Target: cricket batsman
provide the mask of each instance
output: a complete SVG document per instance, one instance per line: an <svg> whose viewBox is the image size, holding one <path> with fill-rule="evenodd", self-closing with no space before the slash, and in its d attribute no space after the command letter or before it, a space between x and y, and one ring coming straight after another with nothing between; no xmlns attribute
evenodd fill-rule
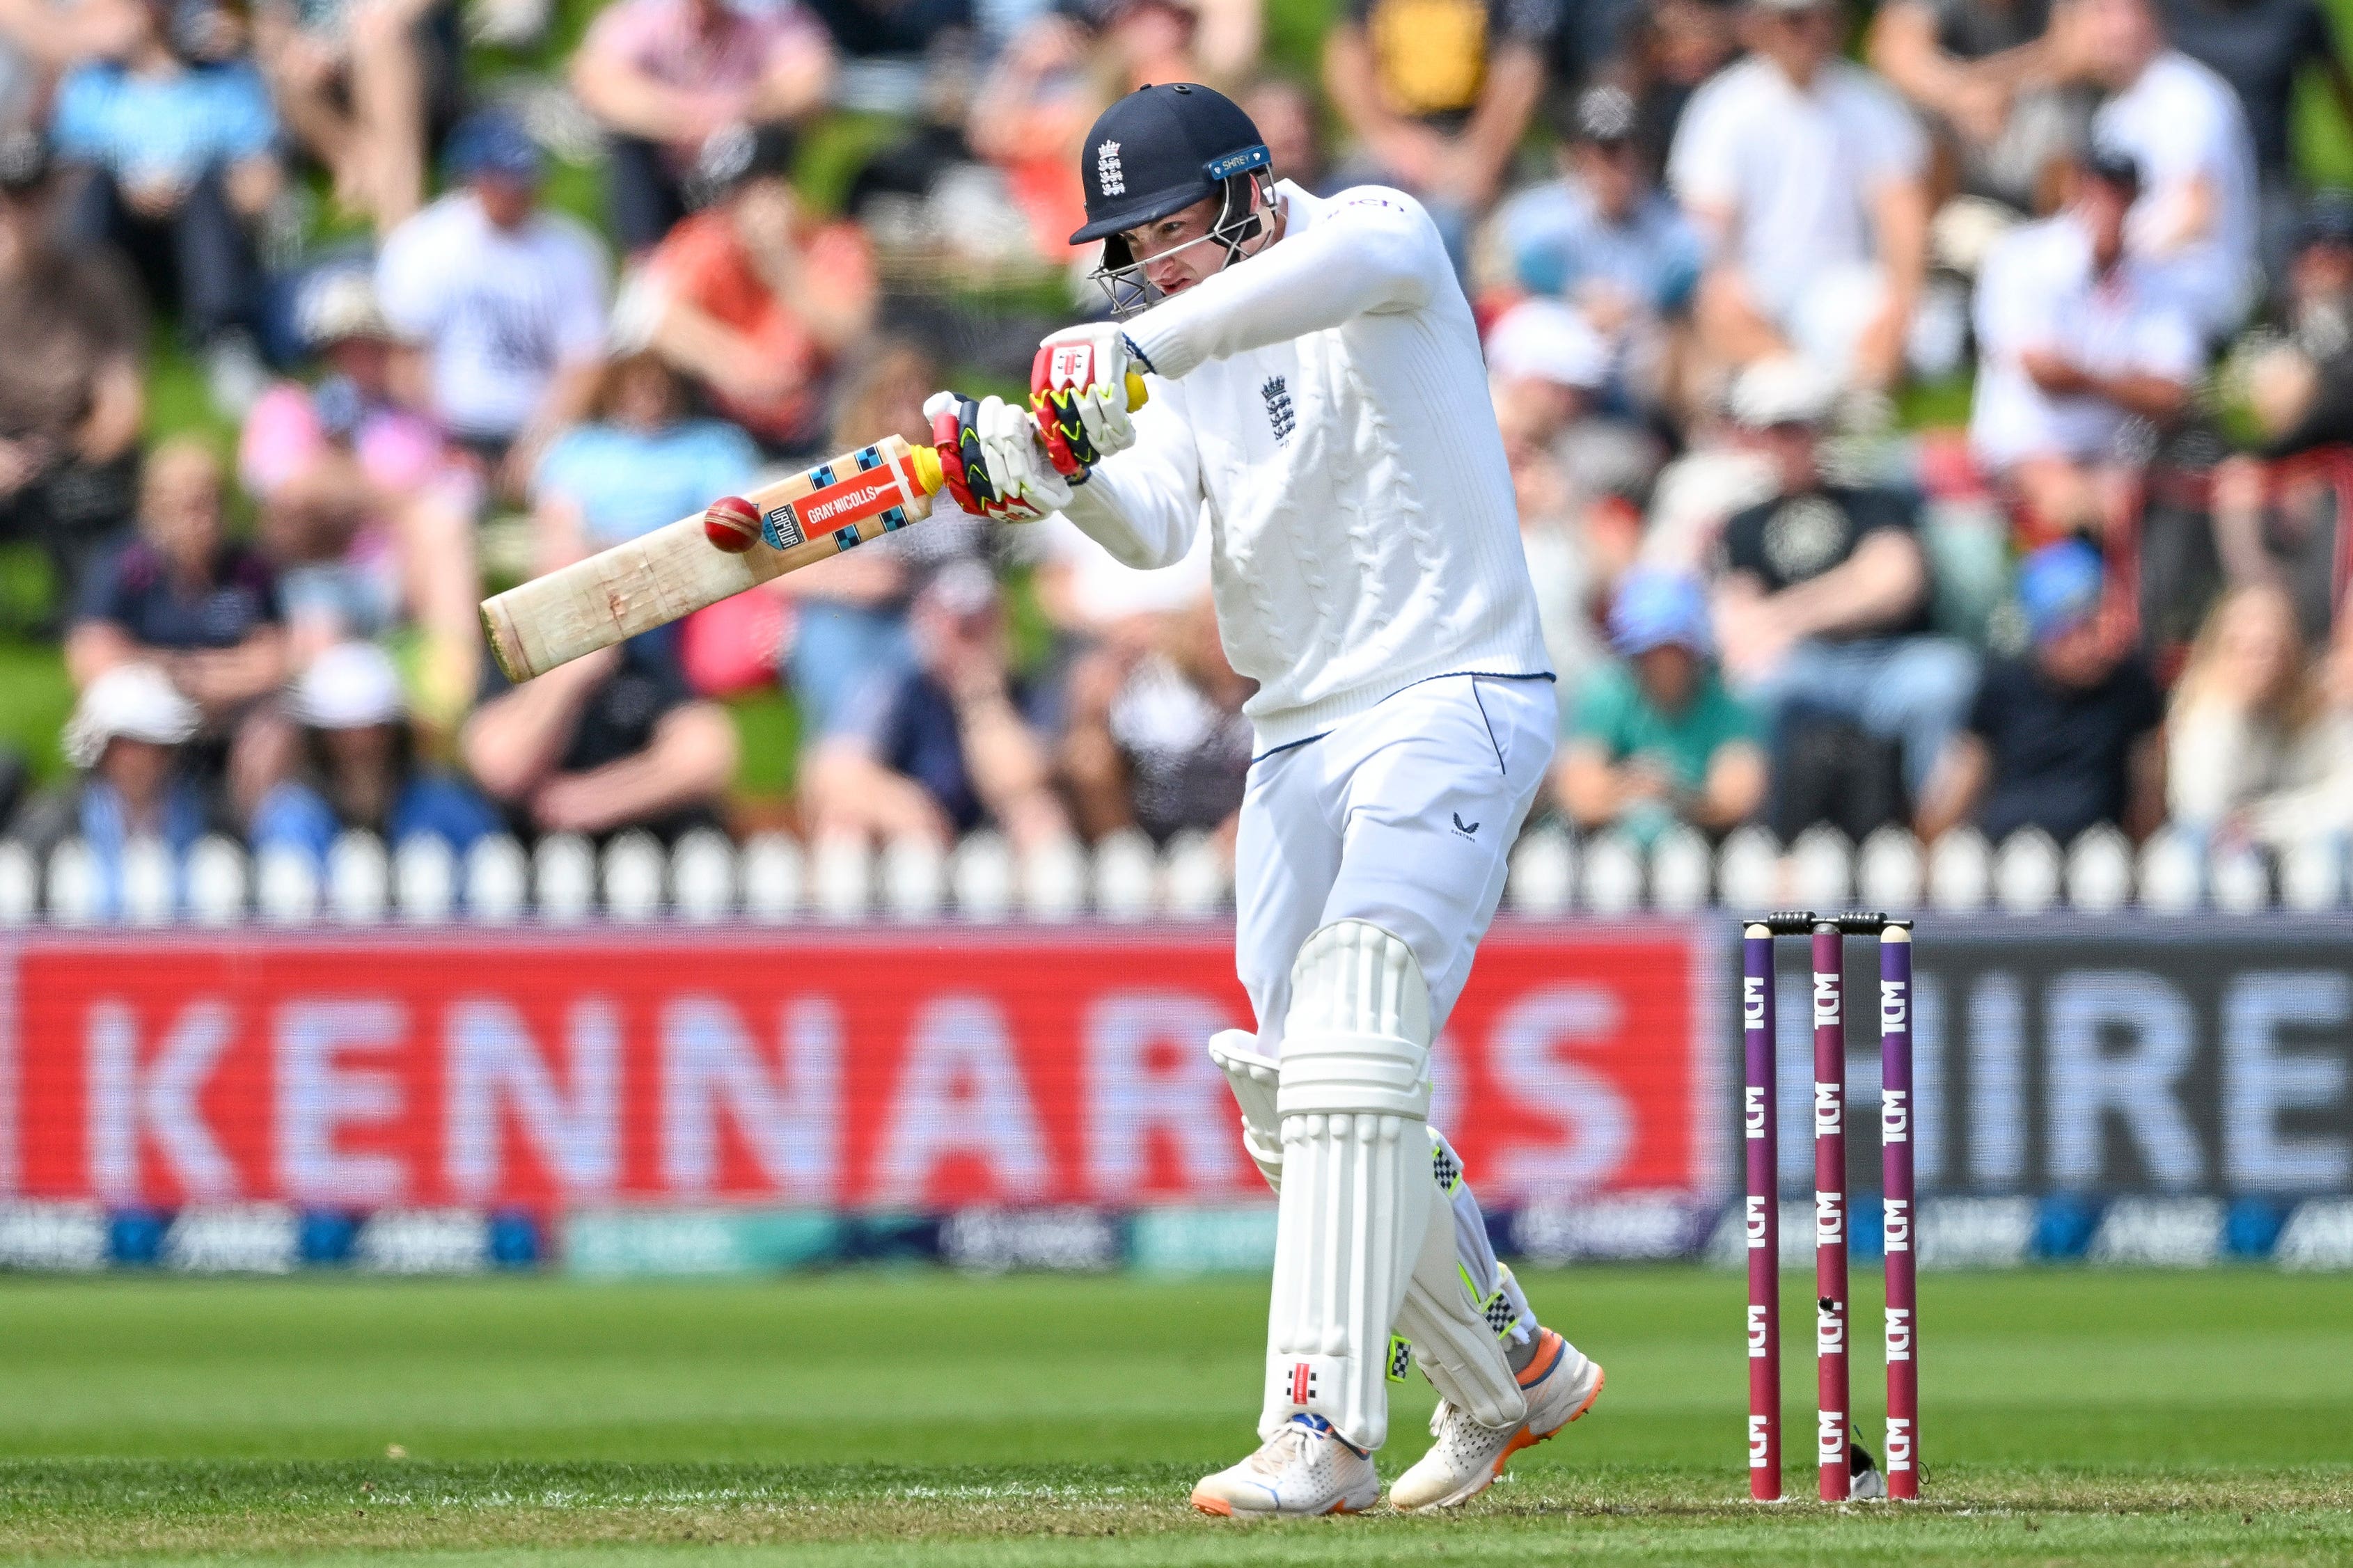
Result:
<svg viewBox="0 0 2353 1568"><path fill-rule="evenodd" d="M1474 322L1433 222L1410 195L1370 185L1322 200L1275 176L1262 138L1240 108L1208 87L1180 83L1137 89L1101 115L1081 152L1088 221L1071 241L1104 244L1099 274L1119 319L1050 335L1034 362L1032 409L942 393L928 405L951 498L972 514L1018 522L1060 511L1124 563L1145 570L1176 563L1208 526L1219 626L1232 666L1259 683L1246 710L1257 732L1237 842L1238 966L1259 1030L1221 1032L1207 1044L1238 1100L1246 1147L1280 1197L1259 1449L1194 1488L1193 1505L1215 1514L1321 1514L1368 1509L1381 1489L1371 1456L1388 1438L1388 1388L1416 1358L1440 1394L1430 1449L1391 1489L1399 1510L1460 1505L1491 1484L1514 1452L1557 1432L1597 1398L1603 1370L1537 1320L1519 1285L1495 1258L1454 1150L1429 1122L1432 1045L1460 994L1505 884L1506 857L1553 754L1556 700ZM1132 368L1149 377L1150 401L1130 414L1124 382Z"/></svg>

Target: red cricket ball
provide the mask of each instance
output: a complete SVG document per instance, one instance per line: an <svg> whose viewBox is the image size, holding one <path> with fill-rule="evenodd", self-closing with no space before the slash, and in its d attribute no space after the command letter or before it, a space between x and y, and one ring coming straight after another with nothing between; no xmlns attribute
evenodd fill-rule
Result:
<svg viewBox="0 0 2353 1568"><path fill-rule="evenodd" d="M703 525L706 537L714 547L731 553L747 552L762 537L761 516L752 503L743 498L731 496L714 500L706 510Z"/></svg>

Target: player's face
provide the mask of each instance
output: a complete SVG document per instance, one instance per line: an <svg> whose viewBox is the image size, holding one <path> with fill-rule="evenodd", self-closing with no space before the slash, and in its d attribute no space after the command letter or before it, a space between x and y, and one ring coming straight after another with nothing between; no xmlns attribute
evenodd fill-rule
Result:
<svg viewBox="0 0 2353 1568"><path fill-rule="evenodd" d="M1224 246L1208 242L1222 201L1214 195L1152 223L1124 232L1131 255L1142 267L1146 279L1162 297L1176 295L1221 268L1227 258Z"/></svg>

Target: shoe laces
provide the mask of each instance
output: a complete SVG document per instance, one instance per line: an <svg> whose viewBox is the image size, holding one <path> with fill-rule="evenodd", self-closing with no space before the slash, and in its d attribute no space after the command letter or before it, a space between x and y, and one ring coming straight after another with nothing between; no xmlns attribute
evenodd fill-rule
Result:
<svg viewBox="0 0 2353 1568"><path fill-rule="evenodd" d="M1317 1435L1312 1427L1294 1420L1260 1448L1250 1460L1252 1468L1267 1475L1278 1475L1296 1460L1305 1458L1305 1447Z"/></svg>

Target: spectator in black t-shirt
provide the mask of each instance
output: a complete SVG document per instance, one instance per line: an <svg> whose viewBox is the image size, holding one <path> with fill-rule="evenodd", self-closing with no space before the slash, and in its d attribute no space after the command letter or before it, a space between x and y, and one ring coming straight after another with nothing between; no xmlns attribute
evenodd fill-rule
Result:
<svg viewBox="0 0 2353 1568"><path fill-rule="evenodd" d="M1826 482L1817 464L1818 432L1837 389L1827 374L1797 360L1775 360L1751 366L1735 384L1732 412L1775 468L1778 494L1732 517L1725 526L1715 610L1724 665L1737 694L1763 708L1777 735L1795 709L1851 722L1871 735L1901 745L1905 783L1915 799L1960 721L1976 683L1976 658L1958 642L1928 635L1929 575L1918 531L1918 500L1905 492Z"/></svg>
<svg viewBox="0 0 2353 1568"><path fill-rule="evenodd" d="M593 837L640 826L668 837L717 821L716 808L734 773L738 745L733 721L719 705L696 698L678 666L673 639L658 631L560 666L517 689L510 689L494 667L485 672L485 700L459 734L462 755L476 782L525 834L570 831Z"/></svg>
<svg viewBox="0 0 2353 1568"><path fill-rule="evenodd" d="M269 700L288 673L284 616L276 575L259 554L223 535L223 472L218 459L199 442L185 437L161 445L149 457L142 484L139 531L90 571L64 649L76 688L85 689L110 669L132 663L154 664L199 711L203 721L192 751L200 770L216 778L224 768L237 817L248 821L269 787L286 776L292 762L293 731Z"/></svg>
<svg viewBox="0 0 2353 1568"><path fill-rule="evenodd" d="M2344 123L2353 127L2353 75L2348 73L2331 14L2319 0L2160 0L2165 26L2173 47L2210 68L2231 85L2242 105L2253 143L2262 198L2263 257L2274 276L2294 234L2301 197L2295 163L2292 121L2296 88L2308 73L2318 71Z"/></svg>
<svg viewBox="0 0 2353 1568"><path fill-rule="evenodd" d="M1020 703L1026 694L1008 670L1004 608L987 569L975 562L958 562L944 569L916 596L909 613L915 658L912 666L882 668L836 709L830 730L811 752L803 780L806 809L817 839L893 840L911 837L945 847L965 832L993 822L1020 851L1071 836L1069 819L1050 787L1049 751Z"/></svg>
<svg viewBox="0 0 2353 1568"><path fill-rule="evenodd" d="M1947 748L1919 810L1919 826L1928 838L1970 820L1995 842L2021 828L2039 827L2063 845L2095 825L2119 825L2138 838L2153 829L2163 816L2162 757L2157 736L2163 715L2163 702L2146 661L2099 615L2104 585L2101 558L2090 545L2073 540L2043 547L2024 563L2018 589L2031 638L2030 654L1989 662L1965 727Z"/></svg>
<svg viewBox="0 0 2353 1568"><path fill-rule="evenodd" d="M1461 271L1470 223L1493 202L1544 88L1546 45L1560 25L1558 0L1349 0L1345 15L1327 35L1323 65L1327 96L1357 141L1365 177L1402 187L1424 202Z"/></svg>

